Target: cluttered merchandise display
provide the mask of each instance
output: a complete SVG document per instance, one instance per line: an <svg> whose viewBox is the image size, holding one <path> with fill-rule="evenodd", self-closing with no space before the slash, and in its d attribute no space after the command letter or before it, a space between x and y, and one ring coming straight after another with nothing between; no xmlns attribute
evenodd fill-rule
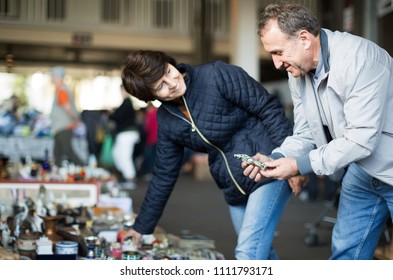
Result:
<svg viewBox="0 0 393 280"><path fill-rule="evenodd" d="M122 241L122 237L128 229L132 226L137 214L133 212L130 193L122 189L115 176L106 170L96 166L94 162L82 167L65 162L59 167L45 161L40 163L26 160L17 167L9 162L2 162L2 174L9 174L0 178L0 260L105 260L198 259L225 259L223 255L215 250L214 240L188 232L182 232L179 236L167 232L162 228L158 226L152 234L144 235L141 244L137 246L133 245L132 240Z"/></svg>
<svg viewBox="0 0 393 280"><path fill-rule="evenodd" d="M153 234L143 235L141 247L133 245L132 240L122 241L122 236L132 225L136 215L126 215L117 209L109 207L92 207L81 207L71 209L59 206L53 216L38 214L40 210L27 207L23 205L14 205L16 216L10 216L1 222L1 234L0 259L63 260L91 259L106 260L144 260L163 259L167 260L208 259L225 259L223 255L216 251L214 241L203 236L186 233L179 236L167 233L162 229L158 227Z"/></svg>

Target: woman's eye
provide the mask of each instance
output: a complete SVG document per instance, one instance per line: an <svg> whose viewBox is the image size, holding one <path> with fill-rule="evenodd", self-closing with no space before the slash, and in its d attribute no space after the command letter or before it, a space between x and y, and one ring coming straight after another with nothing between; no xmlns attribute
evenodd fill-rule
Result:
<svg viewBox="0 0 393 280"><path fill-rule="evenodd" d="M155 89L155 93L157 94L161 91L162 87L162 83L158 85Z"/></svg>

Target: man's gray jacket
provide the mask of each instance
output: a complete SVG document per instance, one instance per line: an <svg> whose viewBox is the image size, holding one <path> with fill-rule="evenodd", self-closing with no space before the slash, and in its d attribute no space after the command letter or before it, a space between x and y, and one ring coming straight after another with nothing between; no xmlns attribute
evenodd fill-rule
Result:
<svg viewBox="0 0 393 280"><path fill-rule="evenodd" d="M286 157L293 157L297 159L300 173L304 175L313 171L318 175L340 175L345 167L354 162L358 164L370 175L384 182L393 186L393 64L392 57L384 50L371 41L346 33L323 29L321 33L322 56L317 67L324 67L324 77L317 77L320 81L318 87L314 90L310 74L296 78L289 75L289 85L294 105L294 116L295 124L293 136L286 139L281 147L277 149L272 153L280 153ZM326 123L333 140L328 144L323 128L321 114ZM316 94L323 104L321 109L317 104Z"/></svg>

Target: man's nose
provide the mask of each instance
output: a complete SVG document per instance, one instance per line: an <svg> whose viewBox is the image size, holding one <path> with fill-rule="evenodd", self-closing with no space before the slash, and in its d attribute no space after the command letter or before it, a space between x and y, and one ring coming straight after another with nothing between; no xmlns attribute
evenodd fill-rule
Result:
<svg viewBox="0 0 393 280"><path fill-rule="evenodd" d="M281 68L283 64L283 63L280 58L276 56L272 56L273 62L276 69L281 69Z"/></svg>

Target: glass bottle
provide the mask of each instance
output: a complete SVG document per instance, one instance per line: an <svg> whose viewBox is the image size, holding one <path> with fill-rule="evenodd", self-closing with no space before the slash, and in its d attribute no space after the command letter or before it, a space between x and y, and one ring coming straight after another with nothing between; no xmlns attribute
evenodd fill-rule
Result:
<svg viewBox="0 0 393 280"><path fill-rule="evenodd" d="M49 151L47 147L45 150L44 159L44 160L41 165L41 166L44 171L49 174L50 173L52 169L49 159Z"/></svg>

